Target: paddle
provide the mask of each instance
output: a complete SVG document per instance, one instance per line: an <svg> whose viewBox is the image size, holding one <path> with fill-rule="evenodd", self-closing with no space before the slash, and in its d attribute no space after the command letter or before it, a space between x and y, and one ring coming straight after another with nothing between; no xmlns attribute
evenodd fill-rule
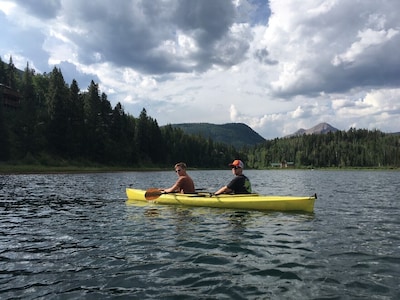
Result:
<svg viewBox="0 0 400 300"><path fill-rule="evenodd" d="M146 189L145 195L145 199L148 200L154 200L160 197L163 193L163 192L156 188L151 188L147 190Z"/></svg>

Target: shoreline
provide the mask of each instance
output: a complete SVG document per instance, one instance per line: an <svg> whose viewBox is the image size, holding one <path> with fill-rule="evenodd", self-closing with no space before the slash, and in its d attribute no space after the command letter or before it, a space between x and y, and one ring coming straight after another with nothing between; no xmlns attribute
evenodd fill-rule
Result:
<svg viewBox="0 0 400 300"><path fill-rule="evenodd" d="M24 165L0 164L0 175L27 174L43 174L84 173L97 173L140 172L163 171L172 169L168 167L134 167L100 166L76 166L72 165L68 166L55 166L33 165ZM279 168L257 169L246 169L249 170L289 170L293 171L300 170L305 170L314 171L312 170L345 171L358 170L363 171L367 170L372 171L400 171L400 168L390 167L348 167L340 168L336 167L326 168L318 168L301 167L297 168ZM193 168L189 168L189 170L211 170L209 169Z"/></svg>
<svg viewBox="0 0 400 300"><path fill-rule="evenodd" d="M0 175L23 174L49 174L78 173L105 173L120 172L155 171L159 171L166 170L166 168L146 167L124 167L102 166L54 166L32 165L14 165L0 164Z"/></svg>

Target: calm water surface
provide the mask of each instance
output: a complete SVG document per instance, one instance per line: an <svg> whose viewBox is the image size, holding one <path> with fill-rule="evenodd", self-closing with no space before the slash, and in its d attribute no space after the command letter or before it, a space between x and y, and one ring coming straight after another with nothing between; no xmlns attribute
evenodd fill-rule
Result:
<svg viewBox="0 0 400 300"><path fill-rule="evenodd" d="M138 172L91 174L11 175L0 175L0 299L275 299L400 299L400 173L387 171L300 171L296 170L258 171L249 170L245 172L251 179L254 191L266 194L289 195L310 195L316 192L318 196L313 214L224 210L220 209L165 206L126 202L125 188L130 186L146 189L150 187L168 187L177 179L174 172ZM214 191L231 179L231 170L221 171L190 171L198 188Z"/></svg>

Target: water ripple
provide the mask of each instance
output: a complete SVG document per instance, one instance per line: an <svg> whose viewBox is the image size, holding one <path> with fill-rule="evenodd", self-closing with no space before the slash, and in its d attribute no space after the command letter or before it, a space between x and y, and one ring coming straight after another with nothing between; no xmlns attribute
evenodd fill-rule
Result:
<svg viewBox="0 0 400 300"><path fill-rule="evenodd" d="M14 175L0 176L0 266L0 299L110 299L114 298L149 299L399 299L400 263L400 222L399 217L400 203L392 197L400 193L398 172L246 171L260 192L271 194L309 194L310 190L319 194L314 214L301 214L160 206L143 203L126 205L124 189L134 183L136 187L166 186L176 179L174 172L145 172L90 174ZM198 185L213 190L229 179L229 173L214 171L191 171Z"/></svg>

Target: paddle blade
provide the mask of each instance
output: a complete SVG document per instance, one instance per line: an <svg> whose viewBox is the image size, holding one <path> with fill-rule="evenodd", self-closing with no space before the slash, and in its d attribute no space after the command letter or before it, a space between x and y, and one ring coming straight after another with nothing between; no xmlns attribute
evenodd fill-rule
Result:
<svg viewBox="0 0 400 300"><path fill-rule="evenodd" d="M159 189L153 188L146 190L145 197L146 200L154 200L160 197L162 193Z"/></svg>

